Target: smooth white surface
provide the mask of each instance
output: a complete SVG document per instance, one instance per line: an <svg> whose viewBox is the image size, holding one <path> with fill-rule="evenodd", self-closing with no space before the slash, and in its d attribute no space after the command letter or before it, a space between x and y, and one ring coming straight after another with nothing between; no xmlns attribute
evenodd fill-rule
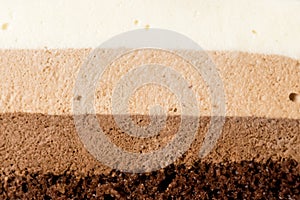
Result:
<svg viewBox="0 0 300 200"><path fill-rule="evenodd" d="M39 1L31 0L24 1L20 0L0 0L0 49L20 48L25 49L46 48L83 48L96 47L113 36L129 30L148 27L167 29L179 32L189 37L198 43L206 50L235 50L284 55L300 59L300 1L296 0L195 0L145 0L141 1L135 0L99 0L53 0L49 1L43 0ZM2 30L1 26L8 22L7 30Z"/></svg>

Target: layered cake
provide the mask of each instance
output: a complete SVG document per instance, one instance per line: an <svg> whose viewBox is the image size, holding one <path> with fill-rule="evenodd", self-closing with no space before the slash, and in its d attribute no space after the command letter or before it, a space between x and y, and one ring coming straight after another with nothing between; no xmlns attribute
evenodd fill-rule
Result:
<svg viewBox="0 0 300 200"><path fill-rule="evenodd" d="M300 1L237 1L233 0L219 1L113 1L31 1L24 2L3 0L0 9L0 192L0 199L215 199L300 199L300 69ZM129 40L113 40L125 36ZM136 45L143 40L144 47ZM132 47L127 42L133 38ZM189 48L191 44L200 48Z"/></svg>

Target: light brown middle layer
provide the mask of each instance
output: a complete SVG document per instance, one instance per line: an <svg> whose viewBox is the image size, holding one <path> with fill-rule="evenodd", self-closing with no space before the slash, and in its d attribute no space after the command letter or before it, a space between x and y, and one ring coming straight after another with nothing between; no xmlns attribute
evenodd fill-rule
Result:
<svg viewBox="0 0 300 200"><path fill-rule="evenodd" d="M45 113L59 115L64 114L68 115L72 114L73 89L79 70L91 49L68 49L66 50L0 50L0 108L2 113L11 112ZM300 61L281 56L253 54L234 52L208 52L218 71L222 81L226 98L226 116L254 116L272 118L283 118L300 119L300 104L290 100L290 94L294 93L300 95L299 81L300 77ZM209 89L201 77L190 64L180 57L165 51L153 50L133 51L114 61L107 69L99 81L95 96L96 113L101 114L111 114L111 94L119 80L132 68L145 64L157 63L173 68L184 77L193 92L198 95L198 103L200 103L200 116L211 116L211 105ZM148 114L150 106L154 104L161 104L169 114L179 115L181 112L178 100L171 92L164 88L156 85L150 85L138 89L132 96L129 106L132 114ZM110 56L116 50L110 51L106 50L103 57ZM204 56L199 52L199 57Z"/></svg>

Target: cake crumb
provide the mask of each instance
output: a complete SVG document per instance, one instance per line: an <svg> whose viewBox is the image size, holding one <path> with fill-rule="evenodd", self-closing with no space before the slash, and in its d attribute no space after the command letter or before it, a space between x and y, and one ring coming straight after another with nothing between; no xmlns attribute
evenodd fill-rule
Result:
<svg viewBox="0 0 300 200"><path fill-rule="evenodd" d="M254 34L257 34L256 30L252 30L253 35Z"/></svg>
<svg viewBox="0 0 300 200"><path fill-rule="evenodd" d="M2 28L1 26L2 30L7 30L8 26L8 23L6 23L2 24Z"/></svg>
<svg viewBox="0 0 300 200"><path fill-rule="evenodd" d="M145 27L146 30L149 30L150 26L148 23Z"/></svg>

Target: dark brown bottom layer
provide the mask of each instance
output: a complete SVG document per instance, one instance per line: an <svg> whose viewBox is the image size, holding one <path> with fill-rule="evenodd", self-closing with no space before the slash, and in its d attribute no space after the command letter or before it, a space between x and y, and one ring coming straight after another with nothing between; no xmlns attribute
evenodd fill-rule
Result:
<svg viewBox="0 0 300 200"><path fill-rule="evenodd" d="M144 174L137 174L123 173L118 171L112 170L109 175L95 175L91 172L86 177L76 177L73 172L67 170L63 173L58 175L50 174L31 173L26 172L21 177L12 172L9 174L1 174L0 185L0 199L7 199L97 199L124 199L128 198L133 199L172 199L176 198L189 199L296 199L300 199L300 185L299 164L293 160L284 160L276 162L270 160L263 164L251 161L242 161L241 163L227 162L219 164L196 162L192 166L188 167L184 165L171 165L158 171Z"/></svg>
<svg viewBox="0 0 300 200"><path fill-rule="evenodd" d="M300 119L270 119L255 117L227 117L224 125L222 134L213 150L205 159L199 160L198 152L210 122L210 117L201 117L199 121L199 130L189 150L174 163L161 170L144 174L135 174L125 173L110 169L99 162L85 149L77 134L72 116L56 116L40 114L12 113L0 114L0 199L35 199L68 199L104 198L161 199L180 197L187 199L209 199L214 197L218 199L230 198L241 199L261 199L300 199L300 167L299 163L300 141ZM140 139L129 137L117 127L112 116L99 115L98 118L103 129L112 142L129 151L141 153L158 149L170 141L178 128L179 117L169 117L165 129L156 137L145 139ZM144 125L149 124L149 119L145 116L131 116L137 124Z"/></svg>

